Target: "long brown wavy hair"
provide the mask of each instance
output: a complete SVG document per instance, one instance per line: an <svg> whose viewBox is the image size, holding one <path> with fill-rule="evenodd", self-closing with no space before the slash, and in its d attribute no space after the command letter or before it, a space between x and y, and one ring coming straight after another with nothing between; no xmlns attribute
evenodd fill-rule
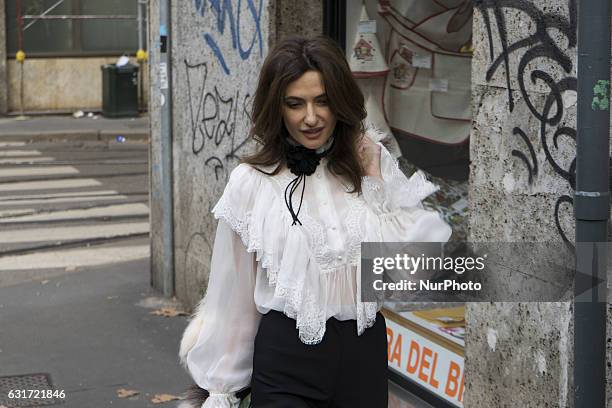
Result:
<svg viewBox="0 0 612 408"><path fill-rule="evenodd" d="M300 78L306 71L315 70L321 74L329 106L337 120L333 135L335 139L331 151L327 154L329 171L352 184L353 192L361 193L361 178L364 174L357 148L358 140L364 129L363 121L366 116L363 95L352 75L342 49L332 40L324 36L309 38L294 36L281 41L267 56L261 70L251 112L252 126L250 134L260 145L259 149L252 155L243 158L242 162L255 166L276 166L275 170L265 174L275 175L286 165L286 146L285 138L290 137L283 120L283 101L288 84Z"/></svg>

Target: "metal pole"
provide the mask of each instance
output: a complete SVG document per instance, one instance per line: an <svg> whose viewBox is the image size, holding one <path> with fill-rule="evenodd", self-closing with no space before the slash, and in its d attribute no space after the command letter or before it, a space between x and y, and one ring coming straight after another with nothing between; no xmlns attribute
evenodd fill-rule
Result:
<svg viewBox="0 0 612 408"><path fill-rule="evenodd" d="M150 10L149 5L149 0L143 0L142 2L144 9L144 30L147 39L148 37L149 39L149 29L150 31L149 22L149 14ZM147 51L149 51L149 45L147 45Z"/></svg>
<svg viewBox="0 0 612 408"><path fill-rule="evenodd" d="M23 57L23 31L24 33L23 24L22 8L21 10L22 3L21 0L17 0L16 5L16 10L18 30L18 55L20 52ZM16 58L17 62L19 63L20 75L19 93L20 107L20 118L24 118L24 105L23 101L24 93L24 59Z"/></svg>
<svg viewBox="0 0 612 408"><path fill-rule="evenodd" d="M59 0L58 2L53 5L41 14L41 16L45 16L46 15L56 8L62 3L65 1L63 0ZM39 20L37 19L36 19L32 21L27 25L25 26L24 31L26 30L33 25Z"/></svg>
<svg viewBox="0 0 612 408"><path fill-rule="evenodd" d="M171 39L170 22L170 0L160 0L160 41L159 64L160 86L162 104L161 105L161 172L160 176L162 201L162 234L163 268L160 276L152 276L152 285L166 296L172 296L174 292L174 262L173 239L173 208L172 185L172 118L171 114L172 100L172 95L171 82L172 84L170 57L171 48L170 43Z"/></svg>
<svg viewBox="0 0 612 408"><path fill-rule="evenodd" d="M609 146L610 119L609 115L610 63L610 0L578 1L578 80L576 189L574 197L574 208L576 219L576 265L578 271L591 276L592 289L584 293L576 293L574 323L574 408L604 407L606 390L606 316L607 280L606 261L607 257L608 221L610 208L609 181Z"/></svg>
<svg viewBox="0 0 612 408"><path fill-rule="evenodd" d="M138 38L138 51L143 50L143 37L142 30L143 26L142 11L142 4L140 0L137 3L137 16ZM142 60L139 60L138 83L138 99L139 111L143 110L142 109L143 83L143 71L144 65Z"/></svg>
<svg viewBox="0 0 612 408"><path fill-rule="evenodd" d="M24 92L24 64L25 63L21 62L19 63L20 73L20 117L24 117L24 104L23 100Z"/></svg>
<svg viewBox="0 0 612 408"><path fill-rule="evenodd" d="M21 14L21 7L22 3L21 0L16 0L16 13L17 17L18 35L18 48L19 50L23 50L23 17Z"/></svg>
<svg viewBox="0 0 612 408"><path fill-rule="evenodd" d="M142 5L140 1L138 1L137 6L137 16L138 36L138 48L139 50L143 49L142 47L143 43L142 32L142 26L143 22L142 17Z"/></svg>
<svg viewBox="0 0 612 408"><path fill-rule="evenodd" d="M149 0L141 0L144 8L144 31L147 39L149 37L149 14L150 10L149 5ZM146 107L143 105L144 110L149 111L149 105L150 93L149 91ZM148 58L146 62L147 66L149 79L150 77L150 63ZM149 50L149 45L147 45L147 53ZM143 96L144 98L144 91Z"/></svg>

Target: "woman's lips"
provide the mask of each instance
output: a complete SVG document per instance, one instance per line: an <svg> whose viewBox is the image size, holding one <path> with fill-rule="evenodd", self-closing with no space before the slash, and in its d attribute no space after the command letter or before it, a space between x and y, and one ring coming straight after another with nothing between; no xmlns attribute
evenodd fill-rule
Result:
<svg viewBox="0 0 612 408"><path fill-rule="evenodd" d="M307 139L314 139L319 137L324 129L324 127L320 127L320 128L311 129L307 130L303 130L301 131Z"/></svg>

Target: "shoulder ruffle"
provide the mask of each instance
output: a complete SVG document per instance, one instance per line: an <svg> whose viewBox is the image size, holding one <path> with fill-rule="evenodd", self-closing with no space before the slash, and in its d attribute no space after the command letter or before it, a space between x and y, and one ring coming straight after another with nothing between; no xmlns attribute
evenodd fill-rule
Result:
<svg viewBox="0 0 612 408"><path fill-rule="evenodd" d="M276 284L278 272L280 270L283 253L287 246L281 244L286 238L286 228L279 228L287 218L277 199L277 192L270 180L265 180L266 175L247 164L240 164L232 172L224 192L212 211L216 219L223 219L240 237L248 252L257 252L256 258L268 272L268 278L271 285ZM265 240L268 244L264 248L264 239L266 237L278 237L276 245L271 244L270 239ZM280 232L283 236L278 236Z"/></svg>
<svg viewBox="0 0 612 408"><path fill-rule="evenodd" d="M257 171L250 166L245 164L240 164L231 172L229 180L220 199L212 210L212 212L216 219L223 219L239 235L246 247L249 241L248 215L251 211L249 209L254 201L254 195L261 180L255 173Z"/></svg>
<svg viewBox="0 0 612 408"><path fill-rule="evenodd" d="M222 196L212 211L215 218L224 220L240 237L247 251L256 253L256 259L266 272L268 284L274 288L274 296L284 301L284 313L288 316L296 319L302 341L309 342L322 339L321 325L312 321L310 309L316 306L316 302L311 295L311 290L304 284L310 257L308 241L300 228L292 228L289 214L284 207L284 203L280 198L281 185L277 177L270 177L245 164L241 164L233 172Z"/></svg>

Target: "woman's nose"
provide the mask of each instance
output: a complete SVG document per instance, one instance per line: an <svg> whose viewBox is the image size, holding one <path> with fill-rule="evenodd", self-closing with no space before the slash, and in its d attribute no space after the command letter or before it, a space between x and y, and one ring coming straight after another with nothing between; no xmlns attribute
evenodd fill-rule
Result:
<svg viewBox="0 0 612 408"><path fill-rule="evenodd" d="M306 109L306 111L304 121L306 125L311 126L315 126L317 122L317 118L316 111L314 106L310 104L307 104Z"/></svg>

